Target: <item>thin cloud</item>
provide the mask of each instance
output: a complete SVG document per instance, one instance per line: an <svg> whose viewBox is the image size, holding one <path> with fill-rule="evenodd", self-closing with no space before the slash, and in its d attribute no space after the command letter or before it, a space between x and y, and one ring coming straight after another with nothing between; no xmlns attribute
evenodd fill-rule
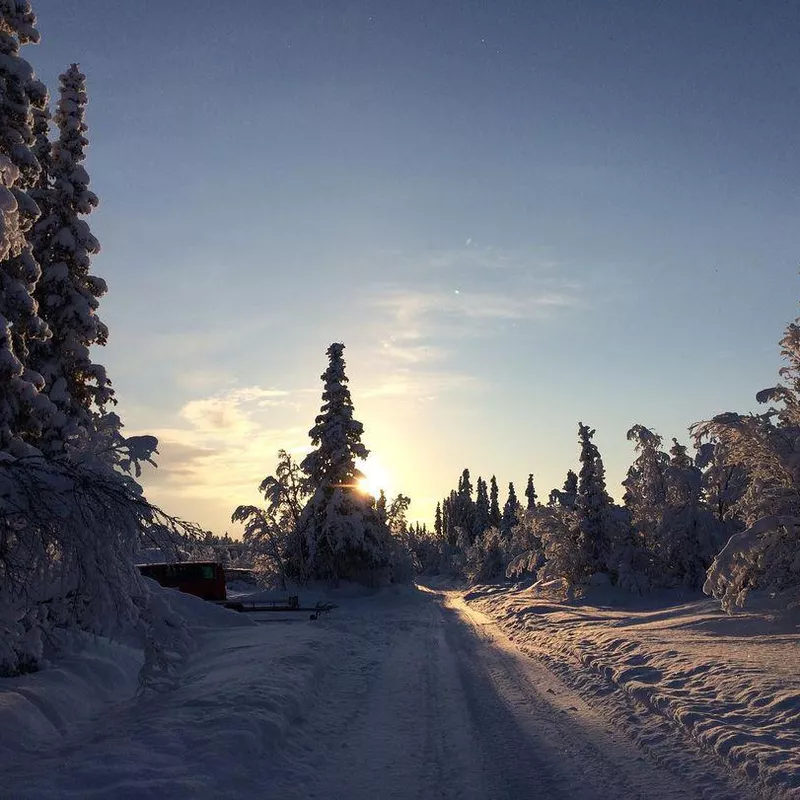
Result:
<svg viewBox="0 0 800 800"><path fill-rule="evenodd" d="M478 387L478 382L473 376L452 372L399 370L382 377L372 386L360 391L359 396L365 399L378 398L409 398L420 403L434 402L441 395L457 390L464 390Z"/></svg>
<svg viewBox="0 0 800 800"><path fill-rule="evenodd" d="M217 503L216 507L233 509L240 503L259 503L257 488L262 479L274 469L277 451L281 448L299 450L307 444L307 426L297 426L291 393L283 390L252 386L235 388L228 392L189 401L177 413L177 425L147 430L159 440L158 468L145 468L142 482L149 497L165 508L175 509L184 517L191 519L193 504L199 501Z"/></svg>

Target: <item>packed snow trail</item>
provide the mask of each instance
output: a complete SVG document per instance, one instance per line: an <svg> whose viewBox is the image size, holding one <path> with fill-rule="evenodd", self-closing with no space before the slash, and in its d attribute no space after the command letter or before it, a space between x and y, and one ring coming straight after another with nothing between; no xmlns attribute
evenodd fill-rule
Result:
<svg viewBox="0 0 800 800"><path fill-rule="evenodd" d="M378 798L508 800L520 798L576 799L609 798L757 798L753 787L742 789L716 760L683 740L669 741L667 755L643 751L614 728L604 708L588 704L536 659L519 652L491 620L466 606L458 593L398 587L343 600L335 611L312 623L306 616L264 617L260 624L224 612L183 595L181 601L198 623L213 610L214 616L195 629L199 647L173 687L159 694L130 699L20 752L0 765L4 780L0 796L22 800L186 798L361 800Z"/></svg>
<svg viewBox="0 0 800 800"><path fill-rule="evenodd" d="M627 738L612 731L597 710L588 706L542 665L518 651L489 619L467 607L456 593L427 592L420 601L386 609L385 626L391 633L378 658L360 671L332 672L323 699L286 750L283 766L269 777L278 798L464 798L510 800L517 798L633 798L754 797L753 791L734 790L723 770L691 753L673 772L652 763Z"/></svg>

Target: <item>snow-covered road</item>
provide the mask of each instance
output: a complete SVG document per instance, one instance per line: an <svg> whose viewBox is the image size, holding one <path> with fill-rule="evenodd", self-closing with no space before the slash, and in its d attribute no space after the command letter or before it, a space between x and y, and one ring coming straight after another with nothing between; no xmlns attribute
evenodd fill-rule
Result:
<svg viewBox="0 0 800 800"><path fill-rule="evenodd" d="M733 789L722 770L691 753L672 762L671 769L654 764L628 740L611 730L600 709L590 707L536 660L520 653L488 618L464 605L458 593L427 592L420 600L386 609L387 630L391 631L375 659L358 670L331 671L321 699L289 745L281 768L271 776L277 796L295 798L489 798L501 800L531 797L554 798L629 798L752 797L752 792Z"/></svg>
<svg viewBox="0 0 800 800"><path fill-rule="evenodd" d="M586 702L534 657L521 653L494 622L464 603L459 592L398 588L340 601L340 607L317 622L264 615L260 625L215 609L219 617L196 629L199 647L176 685L164 693L114 705L68 729L54 717L52 708L31 690L38 676L13 685L51 719L58 731L35 747L8 751L0 766L5 780L0 796L40 800L71 798L254 798L355 800L381 798L476 798L495 800L526 798L756 798L758 793L737 783L718 761L681 738L663 740L660 748L643 751L615 727L607 706L618 702L612 695Z"/></svg>

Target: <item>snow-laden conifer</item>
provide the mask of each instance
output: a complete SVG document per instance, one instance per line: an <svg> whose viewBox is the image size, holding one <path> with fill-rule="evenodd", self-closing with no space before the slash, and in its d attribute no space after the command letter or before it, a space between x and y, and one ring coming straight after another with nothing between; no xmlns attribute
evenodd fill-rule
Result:
<svg viewBox="0 0 800 800"><path fill-rule="evenodd" d="M461 535L471 544L473 539L473 534L475 515L475 503L472 496L472 486L469 468L465 468L460 476L457 490L452 509L451 523L453 526L456 539Z"/></svg>
<svg viewBox="0 0 800 800"><path fill-rule="evenodd" d="M324 386L321 411L309 433L314 449L306 455L301 464L313 490L323 486L354 488L363 475L356 467L356 459L366 460L370 453L361 441L364 426L354 418L354 410L345 370L345 362L343 356L344 344L334 343L326 350L330 362L321 377Z"/></svg>
<svg viewBox="0 0 800 800"><path fill-rule="evenodd" d="M501 537L506 540L510 539L513 527L516 525L519 513L521 509L516 494L513 482L509 482L508 496L503 508L501 519L500 528L499 528Z"/></svg>
<svg viewBox="0 0 800 800"><path fill-rule="evenodd" d="M483 534L489 527L489 519L490 507L487 484L479 475L476 485L476 493L475 508L473 524L473 540Z"/></svg>
<svg viewBox="0 0 800 800"><path fill-rule="evenodd" d="M666 475L666 502L655 532L656 554L660 568L659 583L670 586L681 585L691 588L699 588L703 583L705 574L721 544L723 527L702 500L702 472L694 463L685 446L673 438L673 446L670 451L670 460Z"/></svg>
<svg viewBox="0 0 800 800"><path fill-rule="evenodd" d="M47 96L46 89L36 78L30 64L18 54L20 45L39 41L35 17L29 3L22 0L0 0L0 451L22 456L34 453L29 443L37 439L51 417L52 407L39 393L44 382L27 364L29 342L49 336L47 326L38 314L33 292L41 273L25 237L39 214L39 209L27 192L40 178L40 166L34 154L33 108L45 108Z"/></svg>
<svg viewBox="0 0 800 800"><path fill-rule="evenodd" d="M489 521L491 527L495 527L499 529L501 520L501 514L499 506L499 493L497 481L495 475L492 475L490 482L490 489L489 496L490 500Z"/></svg>
<svg viewBox="0 0 800 800"><path fill-rule="evenodd" d="M548 505L552 506L557 505L566 508L573 508L577 499L578 485L578 477L576 473L570 469L567 474L565 481L561 490L555 489L551 490L548 501Z"/></svg>
<svg viewBox="0 0 800 800"><path fill-rule="evenodd" d="M321 411L309 433L314 448L304 459L301 466L307 476L312 495L302 512L298 525L309 555L309 577L326 580L351 579L371 584L389 576L391 545L389 530L373 504L374 499L358 490L358 480L364 476L356 467L356 459L366 459L369 452L361 441L364 426L355 419L343 354L344 344L334 342L327 350L329 364L322 377L324 385Z"/></svg>
<svg viewBox="0 0 800 800"><path fill-rule="evenodd" d="M623 482L625 489L623 501L630 514L633 523L646 541L653 537L656 529L663 515L667 500L667 480L666 475L669 465L669 456L661 449L662 437L653 431L640 424L635 424L627 431L627 440L633 441L637 455Z"/></svg>
<svg viewBox="0 0 800 800"><path fill-rule="evenodd" d="M579 426L580 455L581 467L578 478L578 491L576 504L586 557L588 574L608 571L608 561L614 545L611 509L612 503L606 488L604 466L598 448L592 441L595 431L581 422Z"/></svg>
<svg viewBox="0 0 800 800"><path fill-rule="evenodd" d="M34 251L43 272L35 291L41 314L52 332L50 339L31 347L30 363L45 379L45 391L65 418L65 429L44 445L49 452L58 453L66 440L82 440L92 431L96 415L103 414L113 399L113 392L104 367L93 362L89 351L92 345L105 345L108 335L108 329L96 314L100 299L108 290L105 281L89 273L91 258L101 249L84 218L98 205L97 197L89 188L89 177L83 165L87 145L85 115L87 99L83 74L74 63L60 77L60 93L54 118L59 135L45 164L49 174L48 186L41 185L36 192L44 212L33 230ZM44 143L39 143L39 151L44 152Z"/></svg>
<svg viewBox="0 0 800 800"><path fill-rule="evenodd" d="M448 496L443 502L443 527L446 540L451 547L455 547L458 536L458 527L456 523L458 506L458 496L456 490L451 490Z"/></svg>
<svg viewBox="0 0 800 800"><path fill-rule="evenodd" d="M534 487L533 474L529 474L525 491L525 495L527 502L526 510L530 511L534 509L536 506L537 495Z"/></svg>

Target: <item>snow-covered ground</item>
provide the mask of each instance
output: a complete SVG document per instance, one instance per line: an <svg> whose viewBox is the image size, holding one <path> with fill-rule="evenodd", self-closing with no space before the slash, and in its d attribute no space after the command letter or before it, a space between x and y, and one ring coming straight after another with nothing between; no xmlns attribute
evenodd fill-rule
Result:
<svg viewBox="0 0 800 800"><path fill-rule="evenodd" d="M601 588L579 603L561 602L556 589L501 589L491 587L468 593L469 603L494 617L520 649L544 663L591 702L602 702L613 724L658 758L674 745L676 733L761 786L774 788L776 794L800 792L800 613L766 608L725 615L714 600L665 594L636 601Z"/></svg>
<svg viewBox="0 0 800 800"><path fill-rule="evenodd" d="M562 666L568 658L526 639L541 658L524 654L478 606L504 616L510 635L524 638L516 603L539 603L512 591L490 599L488 592L473 594L469 606L459 591L397 587L378 592L344 591L333 597L340 607L312 622L307 613L239 615L176 593L167 595L191 623L197 645L174 686L137 696L135 675L142 658L134 649L99 641L32 676L0 680L0 768L3 798L50 800L54 798L492 798L747 798L772 795L673 730L662 731L659 744L638 734L666 725L657 706L637 705L641 728L620 717L609 680L590 691ZM304 606L324 598L300 593ZM576 608L545 613L581 614ZM595 636L587 618L587 640Z"/></svg>

